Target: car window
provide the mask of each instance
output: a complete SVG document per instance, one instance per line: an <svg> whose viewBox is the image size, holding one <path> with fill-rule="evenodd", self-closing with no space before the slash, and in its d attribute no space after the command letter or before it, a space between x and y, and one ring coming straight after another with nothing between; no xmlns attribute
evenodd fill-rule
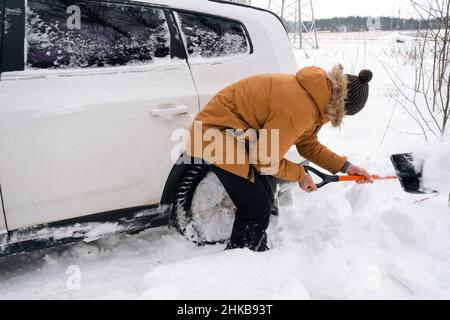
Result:
<svg viewBox="0 0 450 320"><path fill-rule="evenodd" d="M39 69L96 68L150 63L157 58L165 58L170 57L170 35L163 9L108 3L99 3L88 1L39 0L28 0L26 23L26 69Z"/></svg>
<svg viewBox="0 0 450 320"><path fill-rule="evenodd" d="M187 12L176 12L176 16L179 24L185 41L187 52L190 57L196 57L211 58L244 55L250 53L250 43L243 25L239 22L223 18L206 15Z"/></svg>
<svg viewBox="0 0 450 320"><path fill-rule="evenodd" d="M4 16L4 1L2 0L0 0L0 74L2 71L2 43L4 28L3 18Z"/></svg>
<svg viewBox="0 0 450 320"><path fill-rule="evenodd" d="M4 25L3 21L4 15L4 1L2 0L0 0L0 51L2 47L2 41L4 29ZM0 52L0 59L1 57L1 50Z"/></svg>

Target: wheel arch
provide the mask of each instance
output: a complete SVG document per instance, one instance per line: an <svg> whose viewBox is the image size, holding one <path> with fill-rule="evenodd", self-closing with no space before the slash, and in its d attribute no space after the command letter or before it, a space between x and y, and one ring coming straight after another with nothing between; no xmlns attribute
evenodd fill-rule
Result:
<svg viewBox="0 0 450 320"><path fill-rule="evenodd" d="M184 173L188 168L191 164L180 163L176 163L173 167L166 181L163 191L160 203L162 205L172 205L177 189L179 183L182 178Z"/></svg>
<svg viewBox="0 0 450 320"><path fill-rule="evenodd" d="M182 154L172 168L166 181L161 198L160 205L170 205L172 204L176 194L178 186L183 177L184 173L193 165L204 164L203 160L195 158L192 158L186 154Z"/></svg>

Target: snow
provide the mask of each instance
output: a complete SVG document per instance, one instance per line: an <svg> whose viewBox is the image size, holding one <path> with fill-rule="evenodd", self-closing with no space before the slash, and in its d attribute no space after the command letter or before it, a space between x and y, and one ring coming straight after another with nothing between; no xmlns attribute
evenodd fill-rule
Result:
<svg viewBox="0 0 450 320"><path fill-rule="evenodd" d="M108 234L121 232L125 229L117 224L119 223L85 223L81 224L76 224L75 226L67 227L54 227L41 229L34 233L32 237L28 233L13 236L9 238L9 243L14 243L24 241L31 239L35 240L39 240L51 238L55 240L63 240L61 239L84 237L86 242L91 242L99 239Z"/></svg>
<svg viewBox="0 0 450 320"><path fill-rule="evenodd" d="M263 254L259 254L245 250L226 251L204 256L200 256L170 265L158 266L144 276L143 281L148 289L138 298L145 299L172 299L177 298L188 299L288 299L295 296L301 299L309 299L310 295L301 282L301 275L295 270L301 258L294 251L287 249L279 249ZM186 277L186 275L202 275L200 279L196 277ZM178 286L181 282L184 286ZM286 264L287 259L290 263Z"/></svg>
<svg viewBox="0 0 450 320"><path fill-rule="evenodd" d="M48 78L52 77L56 78L60 76L91 75L99 75L116 73L121 74L141 72L146 72L150 71L167 69L169 67L175 68L183 66L185 62L178 58L173 58L167 57L165 58L154 58L151 64L145 63L130 63L125 66L112 67L94 68L72 69L34 69L30 68L24 71L13 72L9 72L3 75L2 74L2 79L18 79L16 78L25 79L29 78L31 79L44 76Z"/></svg>
<svg viewBox="0 0 450 320"><path fill-rule="evenodd" d="M422 182L425 187L430 189L439 191L442 193L450 193L450 142L445 142L438 144L434 145L427 150L423 167L424 172L423 175L423 180Z"/></svg>
<svg viewBox="0 0 450 320"><path fill-rule="evenodd" d="M198 186L195 192L192 203L193 221L187 227L187 233L190 239L196 239L199 233L205 241L213 242L222 241L228 239L231 233L234 219L234 206L231 200L226 194L225 189L215 174L210 172ZM223 200L224 195L227 197Z"/></svg>
<svg viewBox="0 0 450 320"><path fill-rule="evenodd" d="M409 133L417 131L415 124L389 97L389 81L386 74L385 66L395 66L399 58L391 53L402 49L402 44L396 43L397 34L379 33L344 37L320 35L321 50L295 51L300 66L317 65L327 68L340 61L347 72L354 73L365 67L372 69L374 73L368 106L360 115L347 119L341 131L327 127L321 131L320 140L336 152L347 155L351 161L381 175L392 175L394 171L388 157L391 153L416 152L424 155L424 184L443 192L435 197L405 194L397 181L385 181L362 186L351 183L330 185L311 195L306 194L297 189L293 190L293 201L282 207L279 216L272 219L268 234L271 250L264 253L254 253L247 250L223 251L224 245L200 247L187 241L173 229L162 228L144 231L138 235L118 235L92 242L0 259L0 299L26 298L113 299L403 299L450 299L450 209L448 205L450 144L434 141L427 145L422 136ZM70 289L73 266L79 268L80 288ZM397 64L407 79L410 69Z"/></svg>

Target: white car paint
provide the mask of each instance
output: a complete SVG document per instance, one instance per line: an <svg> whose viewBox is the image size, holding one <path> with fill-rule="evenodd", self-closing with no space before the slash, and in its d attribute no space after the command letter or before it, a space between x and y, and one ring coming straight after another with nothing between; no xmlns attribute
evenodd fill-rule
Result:
<svg viewBox="0 0 450 320"><path fill-rule="evenodd" d="M3 73L0 83L0 178L9 230L125 208L159 203L164 185L173 164L170 159L171 149L177 143L170 140L171 133L177 128L189 126L193 116L198 112L200 94L200 108L220 89L242 78L259 73L276 72L295 72L296 64L288 39L280 22L271 14L251 9L199 0L194 1L156 0L151 2L240 20L248 30L255 51L251 55L218 61L192 61L192 74L185 61L163 61L158 65L123 67L109 69L57 71L30 71ZM0 231L6 227L0 218Z"/></svg>
<svg viewBox="0 0 450 320"><path fill-rule="evenodd" d="M67 219L89 214L158 203L161 197L163 187L173 164L170 160L171 142L171 133L198 111L198 99L187 65L184 61L178 61L176 66L157 68L143 67L133 72L116 72L109 74L82 74L86 71L66 77L59 75L20 80L21 74L9 75L0 82L0 99L2 103L2 115L0 119L0 168L6 214L8 225L12 230L25 226ZM187 106L187 110L169 117L152 115L153 110L175 109L179 105Z"/></svg>

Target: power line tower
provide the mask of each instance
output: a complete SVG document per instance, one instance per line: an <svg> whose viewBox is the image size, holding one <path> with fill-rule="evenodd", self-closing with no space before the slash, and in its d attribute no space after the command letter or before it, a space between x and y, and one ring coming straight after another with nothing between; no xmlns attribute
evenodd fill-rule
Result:
<svg viewBox="0 0 450 320"><path fill-rule="evenodd" d="M280 16L280 17L288 30L290 39L294 46L300 49L308 47L318 49L319 49L316 28L316 24L312 0L270 0L269 2L268 9Z"/></svg>

